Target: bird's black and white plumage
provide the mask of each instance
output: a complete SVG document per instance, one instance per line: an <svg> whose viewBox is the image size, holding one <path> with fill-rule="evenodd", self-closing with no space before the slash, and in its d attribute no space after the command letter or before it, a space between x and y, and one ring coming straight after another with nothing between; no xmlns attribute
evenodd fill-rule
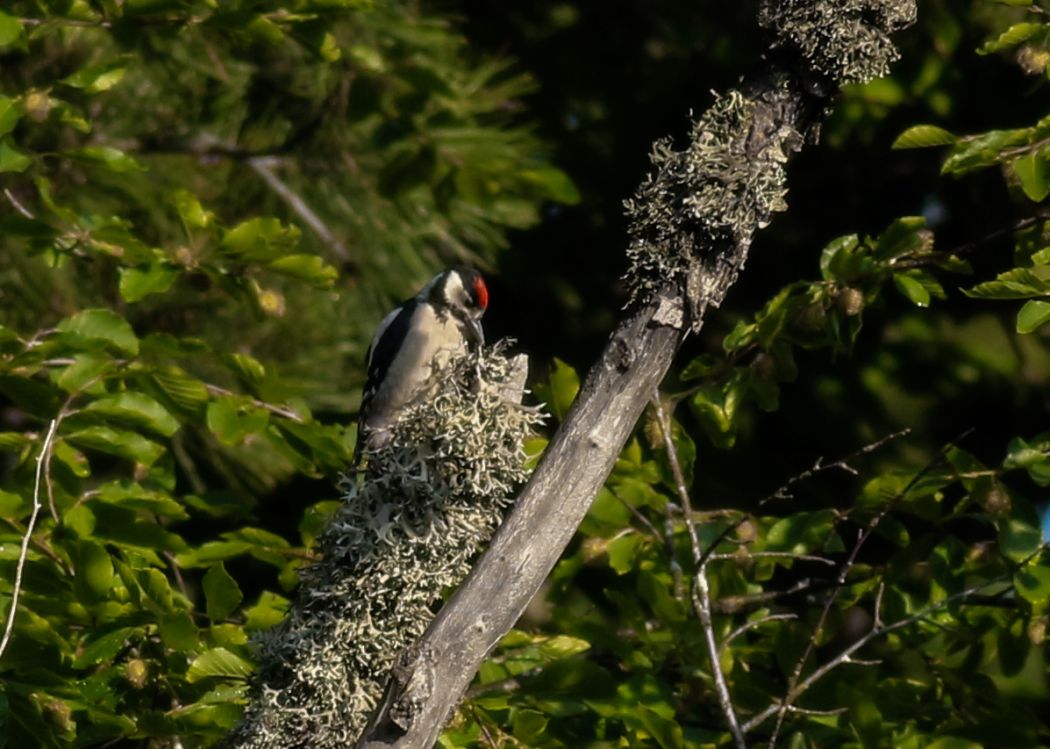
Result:
<svg viewBox="0 0 1050 749"><path fill-rule="evenodd" d="M443 271L428 282L417 295L398 306L383 319L374 336L366 356L367 378L362 397L354 464L358 465L363 446L378 447L389 438L389 431L402 409L425 390L434 370L455 355L465 352L470 345L482 345L483 335L480 320L488 304L488 292L482 276L471 268L458 267Z"/></svg>

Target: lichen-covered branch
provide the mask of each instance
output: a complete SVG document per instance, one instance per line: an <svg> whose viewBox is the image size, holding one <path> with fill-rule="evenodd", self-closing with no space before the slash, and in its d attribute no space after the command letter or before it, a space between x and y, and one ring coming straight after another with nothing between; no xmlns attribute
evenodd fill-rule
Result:
<svg viewBox="0 0 1050 749"><path fill-rule="evenodd" d="M227 745L244 749L345 748L354 742L379 699L388 673L398 657L424 631L443 592L463 579L474 556L492 535L514 493L528 476L522 442L542 417L538 409L521 405L524 358L508 359L499 347L459 360L435 376L436 388L411 407L395 427L391 442L370 452L365 479L347 478L345 502L318 541L322 560L305 571L297 600L287 618L258 642L260 666L254 678L251 702Z"/></svg>
<svg viewBox="0 0 1050 749"><path fill-rule="evenodd" d="M665 140L653 147L654 170L627 206L630 228L628 285L632 293L631 315L617 328L514 508L468 578L394 670L383 702L357 746L368 748L429 749L486 654L518 618L559 557L604 481L648 400L663 377L688 330L698 330L708 309L719 306L746 260L754 233L785 207L785 163L812 135L837 85L879 76L897 53L880 39L915 16L914 0L766 0L759 16L771 31L776 55L737 90L720 96L691 129L689 145L678 152Z"/></svg>

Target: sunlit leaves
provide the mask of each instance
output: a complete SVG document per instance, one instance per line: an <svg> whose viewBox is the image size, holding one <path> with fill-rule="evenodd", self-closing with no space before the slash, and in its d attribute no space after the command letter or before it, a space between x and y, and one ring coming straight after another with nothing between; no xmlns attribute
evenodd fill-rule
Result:
<svg viewBox="0 0 1050 749"><path fill-rule="evenodd" d="M28 157L14 146L9 137L4 137L0 139L0 173L5 172L23 172L32 162Z"/></svg>
<svg viewBox="0 0 1050 749"><path fill-rule="evenodd" d="M22 114L22 108L19 102L15 99L0 95L0 137L10 132L18 121Z"/></svg>
<svg viewBox="0 0 1050 749"><path fill-rule="evenodd" d="M934 146L951 145L957 140L955 136L946 130L932 125L917 125L909 128L899 135L891 147L895 149L924 148Z"/></svg>
<svg viewBox="0 0 1050 749"><path fill-rule="evenodd" d="M119 288L121 296L128 302L137 302L152 294L159 294L168 291L181 274L179 270L164 263L152 263L145 266L121 268Z"/></svg>
<svg viewBox="0 0 1050 749"><path fill-rule="evenodd" d="M1044 25L1039 23L1024 22L1015 24L1000 34L996 39L988 41L978 49L978 54L989 54L1009 49L1018 45L1045 30Z"/></svg>
<svg viewBox="0 0 1050 749"><path fill-rule="evenodd" d="M225 232L221 245L225 251L246 260L266 263L271 262L289 253L299 243L300 233L296 227L285 225L273 218L254 218L245 221Z"/></svg>
<svg viewBox="0 0 1050 749"><path fill-rule="evenodd" d="M252 663L222 647L217 647L204 652L191 663L186 674L187 681L193 682L212 677L219 677L235 679L244 679L252 670Z"/></svg>
<svg viewBox="0 0 1050 749"><path fill-rule="evenodd" d="M64 85L83 90L87 93L94 94L106 91L118 84L124 76L128 66L122 62L118 62L84 67L59 81Z"/></svg>
<svg viewBox="0 0 1050 749"><path fill-rule="evenodd" d="M202 583L206 599L206 610L209 618L215 622L219 622L227 618L239 605L243 599L243 595L235 580L229 574L221 561L209 567L208 572L204 575Z"/></svg>
<svg viewBox="0 0 1050 749"><path fill-rule="evenodd" d="M1029 560L1042 544L1042 536L1038 515L1030 504L1018 498L1013 498L1010 514L999 521L999 544L1003 554L1014 561L1021 562Z"/></svg>
<svg viewBox="0 0 1050 749"><path fill-rule="evenodd" d="M102 416L119 423L123 422L169 438L178 428L178 423L171 414L156 401L145 394L134 392L125 392L94 400L84 408L84 413Z"/></svg>
<svg viewBox="0 0 1050 749"><path fill-rule="evenodd" d="M23 33L22 25L19 20L0 10L0 49L11 45L19 41Z"/></svg>
<svg viewBox="0 0 1050 749"><path fill-rule="evenodd" d="M58 324L57 329L71 345L90 348L98 342L117 353L133 355L138 354L139 342L129 323L122 317L108 309L91 309L80 312Z"/></svg>
<svg viewBox="0 0 1050 749"><path fill-rule="evenodd" d="M1015 268L1000 274L995 280L982 283L964 292L968 295L976 298L993 299L1019 299L1050 294L1050 280L1045 272L1038 272L1030 268Z"/></svg>
<svg viewBox="0 0 1050 749"><path fill-rule="evenodd" d="M269 414L264 410L256 407L248 400L229 397L222 397L210 402L207 411L207 425L224 444L234 445L242 441L249 435L258 433L269 424Z"/></svg>
<svg viewBox="0 0 1050 749"><path fill-rule="evenodd" d="M1050 302L1032 300L1025 303L1018 313L1016 327L1017 332L1023 334L1031 333L1039 329L1050 320Z"/></svg>
<svg viewBox="0 0 1050 749"><path fill-rule="evenodd" d="M553 415L560 420L564 418L576 397L580 386L580 380L575 370L563 361L555 359L552 364L548 383L537 383L536 390L538 397L546 403L548 408Z"/></svg>

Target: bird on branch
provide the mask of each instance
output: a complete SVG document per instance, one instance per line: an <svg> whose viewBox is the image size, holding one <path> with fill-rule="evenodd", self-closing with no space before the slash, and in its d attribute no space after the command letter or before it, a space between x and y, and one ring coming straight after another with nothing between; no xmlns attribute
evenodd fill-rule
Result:
<svg viewBox="0 0 1050 749"><path fill-rule="evenodd" d="M456 267L438 273L412 298L404 302L383 318L366 353L367 379L363 391L353 465L359 467L364 451L382 447L390 439L390 429L406 406L425 392L434 372L456 356L464 354L472 347L480 347L485 342L480 320L488 305L488 290L482 277L475 269Z"/></svg>

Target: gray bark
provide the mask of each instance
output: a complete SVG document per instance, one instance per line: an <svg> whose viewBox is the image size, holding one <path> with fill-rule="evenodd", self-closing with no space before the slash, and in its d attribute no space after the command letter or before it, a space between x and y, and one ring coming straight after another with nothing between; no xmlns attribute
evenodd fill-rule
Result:
<svg viewBox="0 0 1050 749"><path fill-rule="evenodd" d="M807 64L789 49L780 54L742 86L741 92L752 107L742 132L693 133L697 148L663 158L661 171L640 190L643 228L635 238L677 264L659 285L656 272L629 279L634 289L655 289L614 332L599 361L591 370L576 401L497 535L464 583L437 616L418 645L402 655L380 706L357 745L358 749L425 749L431 747L485 656L513 626L558 559L603 484L635 424L663 378L687 332L698 330L707 310L720 305L744 263L755 231L768 223L772 210L782 210L782 183L764 178L811 138L839 80L873 78L895 53L891 45L870 44L915 18L912 0L851 0L844 5L820 0L794 0L780 4L767 0L762 7L785 32L778 45L798 48L806 60L814 56L808 48L810 25L830 39L841 41L850 65L834 70ZM683 193L698 186L706 191L703 198L712 202L711 216L733 216L733 225L700 219L681 208ZM711 152L706 143L714 139L715 165L699 163L699 175L688 160ZM661 269L664 258L634 266ZM725 190L718 192L723 175L735 175L736 184L727 177ZM742 199L748 211L733 211ZM865 44L849 43L855 36Z"/></svg>

